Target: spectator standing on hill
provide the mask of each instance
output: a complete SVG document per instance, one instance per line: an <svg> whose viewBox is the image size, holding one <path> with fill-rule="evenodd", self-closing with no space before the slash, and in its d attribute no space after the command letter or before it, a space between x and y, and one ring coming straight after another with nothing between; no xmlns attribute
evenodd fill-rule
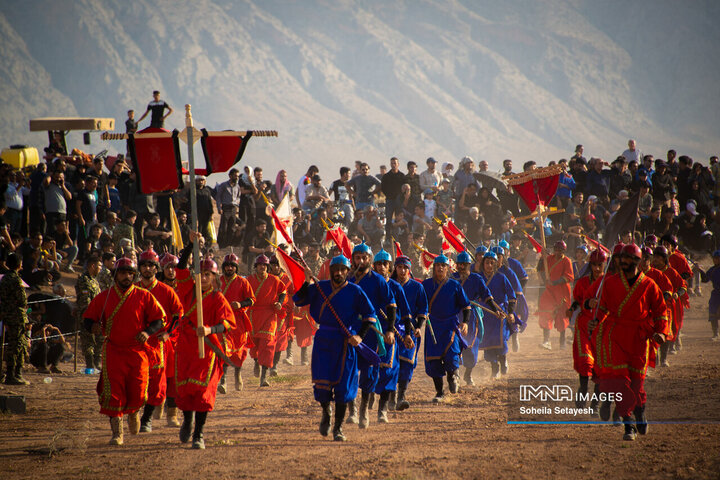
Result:
<svg viewBox="0 0 720 480"><path fill-rule="evenodd" d="M151 112L151 119L150 128L164 128L164 122L167 117L173 113L173 109L163 100L160 99L160 91L156 90L153 93L153 100L149 103L145 112L138 120L137 125ZM169 110L167 114L165 114L165 110Z"/></svg>

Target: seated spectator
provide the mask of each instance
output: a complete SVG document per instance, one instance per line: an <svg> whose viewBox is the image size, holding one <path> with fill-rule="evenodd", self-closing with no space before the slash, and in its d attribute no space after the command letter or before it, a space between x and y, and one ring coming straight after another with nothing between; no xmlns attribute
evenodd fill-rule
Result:
<svg viewBox="0 0 720 480"><path fill-rule="evenodd" d="M420 233L426 235L428 230L430 229L433 223L431 219L425 216L425 207L424 203L419 203L415 206L414 213L412 220L412 233Z"/></svg>
<svg viewBox="0 0 720 480"><path fill-rule="evenodd" d="M152 213L149 217L148 222L143 231L143 239L152 240L156 247L156 252L159 254L169 252L172 247L172 234L167 228L163 228L160 224L160 215L157 213Z"/></svg>
<svg viewBox="0 0 720 480"><path fill-rule="evenodd" d="M65 263L61 268L62 271L70 273L75 272L72 266L78 254L78 249L77 247L70 237L68 229L68 220L58 220L55 225L55 229L52 238L55 242L55 245L57 252Z"/></svg>
<svg viewBox="0 0 720 480"><path fill-rule="evenodd" d="M38 373L48 374L51 373L62 373L58 365L68 353L71 358L71 350L60 330L52 325L42 325L32 330L32 345L30 351L30 363L37 369Z"/></svg>
<svg viewBox="0 0 720 480"><path fill-rule="evenodd" d="M40 286L56 281L60 278L60 274L57 270L53 270L53 261L43 251L43 235L39 232L34 232L28 240L23 242L22 253L22 270L21 275L24 281L34 290L39 290Z"/></svg>

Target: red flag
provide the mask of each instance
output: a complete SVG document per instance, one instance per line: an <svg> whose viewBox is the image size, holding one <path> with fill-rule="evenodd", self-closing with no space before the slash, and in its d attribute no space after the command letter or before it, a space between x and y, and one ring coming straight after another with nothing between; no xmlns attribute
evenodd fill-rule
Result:
<svg viewBox="0 0 720 480"><path fill-rule="evenodd" d="M201 144L206 164L206 168L203 174L208 175L212 173L220 173L228 171L231 167L239 162L253 133L252 131L248 131L244 137L236 136L221 136L209 135L206 129L202 129ZM196 173L201 171L197 168Z"/></svg>
<svg viewBox="0 0 720 480"><path fill-rule="evenodd" d="M396 254L396 258L400 256L403 256L403 253L401 249L400 243L396 241L394 241L395 250Z"/></svg>
<svg viewBox="0 0 720 480"><path fill-rule="evenodd" d="M464 233L456 226L452 220L448 220L447 223L447 227L450 232L455 236L458 238L466 239L466 237Z"/></svg>
<svg viewBox="0 0 720 480"><path fill-rule="evenodd" d="M536 240L526 232L523 232L527 238L530 242L537 253L541 253L543 249L539 242Z"/></svg>
<svg viewBox="0 0 720 480"><path fill-rule="evenodd" d="M350 259L352 256L352 244L349 239L345 233L339 226L334 229L327 230L326 235L326 241L332 239L341 251L343 255Z"/></svg>
<svg viewBox="0 0 720 480"><path fill-rule="evenodd" d="M512 186L513 190L521 197L531 212L536 210L539 205L547 206L556 193L559 182L559 177L563 172L562 167L557 165L547 167L537 168L533 170L513 175L508 179L508 185Z"/></svg>
<svg viewBox="0 0 720 480"><path fill-rule="evenodd" d="M428 250L423 250L421 254L421 259L426 270L430 268L433 263L434 260L438 255L433 254L427 251Z"/></svg>
<svg viewBox="0 0 720 480"><path fill-rule="evenodd" d="M133 168L136 173L138 192L145 194L149 194L163 191L179 189L183 187L181 172L181 161L178 136L178 131L169 132L159 128L147 128L135 134L129 134L128 139L128 148L133 164ZM143 138L142 133L167 133L167 137L155 138Z"/></svg>
<svg viewBox="0 0 720 480"><path fill-rule="evenodd" d="M597 249L599 249L609 254L611 253L609 249L597 241L586 236L582 237Z"/></svg>
<svg viewBox="0 0 720 480"><path fill-rule="evenodd" d="M285 239L289 243L287 244L293 245L293 241L291 236L287 230L287 223L282 221L278 216L274 209L275 208L270 207L271 214L275 228Z"/></svg>
<svg viewBox="0 0 720 480"><path fill-rule="evenodd" d="M281 249L276 249L276 255L281 265L290 278L293 284L296 293L302 286L305 281L305 269L300 263Z"/></svg>
<svg viewBox="0 0 720 480"><path fill-rule="evenodd" d="M444 225L441 226L445 238L450 245L454 249L459 253L466 250L464 245L462 241L457 238L450 230L449 228Z"/></svg>

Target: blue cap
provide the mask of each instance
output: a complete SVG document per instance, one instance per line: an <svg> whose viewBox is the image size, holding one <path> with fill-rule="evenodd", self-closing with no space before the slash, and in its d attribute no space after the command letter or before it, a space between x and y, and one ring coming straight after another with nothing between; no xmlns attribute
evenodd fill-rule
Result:
<svg viewBox="0 0 720 480"><path fill-rule="evenodd" d="M395 260L395 266L400 265L407 266L409 269L411 266L411 259L408 257L404 255L400 256L398 256Z"/></svg>
<svg viewBox="0 0 720 480"><path fill-rule="evenodd" d="M712 257L720 257L720 249L713 251Z"/></svg>
<svg viewBox="0 0 720 480"><path fill-rule="evenodd" d="M487 251L483 256L483 258L490 258L496 260L497 260L497 256L494 252L490 251Z"/></svg>
<svg viewBox="0 0 720 480"><path fill-rule="evenodd" d="M330 263L330 267L334 266L335 265L341 265L349 269L351 268L351 265L349 259L343 255L340 255L333 257Z"/></svg>
<svg viewBox="0 0 720 480"><path fill-rule="evenodd" d="M504 239L499 242L499 246L503 248L504 249L509 249L510 246L509 243L505 240Z"/></svg>
<svg viewBox="0 0 720 480"><path fill-rule="evenodd" d="M372 255L372 250L363 240L363 242L357 245L353 248L352 254L357 253L364 253Z"/></svg>
<svg viewBox="0 0 720 480"><path fill-rule="evenodd" d="M434 264L442 264L449 265L449 259L445 255L441 254L434 258L433 263Z"/></svg>
<svg viewBox="0 0 720 480"><path fill-rule="evenodd" d="M483 254L488 250L486 246L482 245L481 245L477 247L475 253L478 254L482 255Z"/></svg>
<svg viewBox="0 0 720 480"><path fill-rule="evenodd" d="M377 262L392 262L392 260L391 256L388 252L383 249L381 249L374 257L374 263Z"/></svg>
<svg viewBox="0 0 720 480"><path fill-rule="evenodd" d="M470 254L466 251L462 251L464 252L459 253L456 258L456 263L472 263L472 260Z"/></svg>
<svg viewBox="0 0 720 480"><path fill-rule="evenodd" d="M503 255L505 254L503 248L500 246L495 246L490 249L490 252L494 253L497 256Z"/></svg>
<svg viewBox="0 0 720 480"><path fill-rule="evenodd" d="M586 254L590 253L589 252L589 250L587 246L585 245L578 245L576 248L576 250L581 250Z"/></svg>

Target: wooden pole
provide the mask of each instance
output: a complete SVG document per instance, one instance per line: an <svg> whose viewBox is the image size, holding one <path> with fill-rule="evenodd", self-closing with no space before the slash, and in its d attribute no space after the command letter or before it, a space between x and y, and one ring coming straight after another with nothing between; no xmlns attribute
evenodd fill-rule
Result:
<svg viewBox="0 0 720 480"><path fill-rule="evenodd" d="M544 224L545 216L542 209L542 206L538 205L538 216L540 220L540 231L542 246L543 247L542 256L543 263L545 275L545 285L549 279L549 273L547 259L547 250L546 239L544 231Z"/></svg>
<svg viewBox="0 0 720 480"><path fill-rule="evenodd" d="M185 104L186 116L186 129L188 152L191 211L191 229L194 231L199 231L197 205L197 199L195 179L195 167L193 147L193 123L190 104ZM196 310L197 317L196 326L203 327L202 293L200 265L200 258L199 241L196 240L193 245L193 275L195 286ZM198 352L199 358L204 358L204 346L203 337L198 337Z"/></svg>

